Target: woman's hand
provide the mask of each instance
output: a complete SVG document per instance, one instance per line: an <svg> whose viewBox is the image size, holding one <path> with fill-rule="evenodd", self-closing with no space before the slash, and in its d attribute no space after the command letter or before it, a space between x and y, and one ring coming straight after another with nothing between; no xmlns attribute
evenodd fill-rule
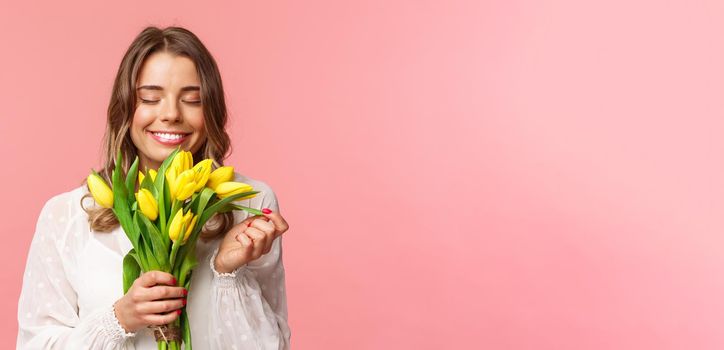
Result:
<svg viewBox="0 0 724 350"><path fill-rule="evenodd" d="M219 247L219 251L214 262L215 268L219 273L228 273L249 262L257 259L271 250L272 244L275 239L288 230L289 226L281 215L266 208L263 211L264 215L257 215L246 219L233 227L226 233L224 238Z"/></svg>
<svg viewBox="0 0 724 350"><path fill-rule="evenodd" d="M154 325L164 325L172 322L180 315L181 309L186 303L187 292L185 288L175 286L177 282L171 274L159 271L150 271L141 275L133 284L125 295L115 303L115 309L116 317L123 328L128 332L133 332L144 327Z"/></svg>

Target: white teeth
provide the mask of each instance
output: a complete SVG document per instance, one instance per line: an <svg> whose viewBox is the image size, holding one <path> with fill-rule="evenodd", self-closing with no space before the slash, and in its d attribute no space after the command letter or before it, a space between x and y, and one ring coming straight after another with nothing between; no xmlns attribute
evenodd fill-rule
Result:
<svg viewBox="0 0 724 350"><path fill-rule="evenodd" d="M163 138L169 140L176 140L180 139L184 137L185 136L181 134L177 134L159 133L152 133L155 135L161 138Z"/></svg>

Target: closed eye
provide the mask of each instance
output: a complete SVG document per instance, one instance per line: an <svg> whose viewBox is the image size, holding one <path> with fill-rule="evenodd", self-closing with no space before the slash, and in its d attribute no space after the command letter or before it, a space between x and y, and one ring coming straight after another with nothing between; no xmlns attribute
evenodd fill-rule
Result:
<svg viewBox="0 0 724 350"><path fill-rule="evenodd" d="M145 104L153 104L158 102L160 101L157 101L141 99L141 102ZM182 101L191 104L201 104L201 101Z"/></svg>

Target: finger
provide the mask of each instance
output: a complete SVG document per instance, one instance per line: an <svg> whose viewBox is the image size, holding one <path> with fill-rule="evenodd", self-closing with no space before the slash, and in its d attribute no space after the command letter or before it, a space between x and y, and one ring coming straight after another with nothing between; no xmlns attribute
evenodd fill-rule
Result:
<svg viewBox="0 0 724 350"><path fill-rule="evenodd" d="M178 318L181 313L181 309L177 309L164 314L149 314L145 315L142 319L149 325L158 326L168 324L172 322Z"/></svg>
<svg viewBox="0 0 724 350"><path fill-rule="evenodd" d="M247 263L252 257L254 244L250 237L243 233L241 233L236 236L236 240L240 243L241 247L234 252L239 255L239 259Z"/></svg>
<svg viewBox="0 0 724 350"><path fill-rule="evenodd" d="M247 234L252 240L255 244L259 241L266 238L266 233L263 231L255 227L249 227L245 229L243 233Z"/></svg>
<svg viewBox="0 0 724 350"><path fill-rule="evenodd" d="M156 286L148 288L143 291L144 300L152 301L159 300L167 299L182 298L186 296L187 292L185 288L179 287Z"/></svg>
<svg viewBox="0 0 724 350"><path fill-rule="evenodd" d="M238 232L241 232L246 228L250 226L252 221L256 219L263 218L263 215L257 215L255 216L251 216L243 220L237 224L232 227L232 230L238 230Z"/></svg>
<svg viewBox="0 0 724 350"><path fill-rule="evenodd" d="M251 225L253 221L258 220L256 219L261 219L265 221L266 217L263 215L257 215L249 217L241 222L246 225L242 226L245 227L247 227Z"/></svg>
<svg viewBox="0 0 724 350"><path fill-rule="evenodd" d="M282 234L288 230L289 226L285 219L281 215L279 212L275 212L268 208L264 208L263 215L271 221L274 225L276 230L275 237L277 237Z"/></svg>
<svg viewBox="0 0 724 350"><path fill-rule="evenodd" d="M270 222L259 220L255 220L250 228L256 228L263 232L266 238L263 241L263 246L260 254L265 254L270 251L273 243L273 241L276 237L276 231L273 222L269 221ZM255 241L255 245L257 244Z"/></svg>
<svg viewBox="0 0 724 350"><path fill-rule="evenodd" d="M252 240L253 244L253 258L257 258L262 255L266 244L266 234L260 230L253 227L248 227L244 233L249 236Z"/></svg>
<svg viewBox="0 0 724 350"><path fill-rule="evenodd" d="M180 309L186 305L186 298L181 298L179 299L175 299L159 301L154 301L146 302L139 304L137 309L139 313L144 314L152 314L165 313L179 309Z"/></svg>
<svg viewBox="0 0 724 350"><path fill-rule="evenodd" d="M253 245L253 243L250 237L243 233L241 233L236 236L236 240L242 245L242 249L246 252L247 251L250 253L252 249Z"/></svg>
<svg viewBox="0 0 724 350"><path fill-rule="evenodd" d="M154 286L158 284L162 284L175 286L177 282L174 276L169 273L154 270L145 273L134 282L134 284L137 283L142 287L147 288Z"/></svg>
<svg viewBox="0 0 724 350"><path fill-rule="evenodd" d="M276 229L274 223L270 221L258 220L254 220L250 226L250 227L254 227L266 233L273 234L275 233Z"/></svg>
<svg viewBox="0 0 724 350"><path fill-rule="evenodd" d="M269 222L262 222L262 226L266 224L270 225L259 229L266 235L264 242L264 248L261 254L267 254L271 250L273 243L276 238L276 231L273 224L270 220ZM258 220L254 222L258 222Z"/></svg>

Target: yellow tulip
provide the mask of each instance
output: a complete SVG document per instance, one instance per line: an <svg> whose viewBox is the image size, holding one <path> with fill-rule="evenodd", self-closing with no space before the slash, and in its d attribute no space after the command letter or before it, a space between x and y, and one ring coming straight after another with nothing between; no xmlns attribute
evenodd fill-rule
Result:
<svg viewBox="0 0 724 350"><path fill-rule="evenodd" d="M195 185L194 181L194 173L193 169L188 169L175 177L170 174L167 177L169 182L169 186L171 198L177 200L181 201L185 200L191 196L194 192Z"/></svg>
<svg viewBox="0 0 724 350"><path fill-rule="evenodd" d="M193 230L199 218L199 216L198 215L194 215L193 218L189 224L184 235L183 242L185 243L189 237ZM190 210L189 213L190 214L191 214Z"/></svg>
<svg viewBox="0 0 724 350"><path fill-rule="evenodd" d="M169 187L170 193L173 200L173 197L177 176L171 169L168 169L166 175L166 181Z"/></svg>
<svg viewBox="0 0 724 350"><path fill-rule="evenodd" d="M194 192L197 192L204 188L209 178L211 171L212 159L206 159L196 164L193 168L194 174L194 181L195 183Z"/></svg>
<svg viewBox="0 0 724 350"><path fill-rule="evenodd" d="M183 210L178 210L175 214L170 223L168 231L169 237L172 241L176 241L183 225Z"/></svg>
<svg viewBox="0 0 724 350"><path fill-rule="evenodd" d="M140 209L142 213L152 221L156 219L158 215L158 207L157 202L150 191L145 188L136 193L136 198Z"/></svg>
<svg viewBox="0 0 724 350"><path fill-rule="evenodd" d="M155 182L156 176L157 175L157 171L153 169L149 169L148 172L149 176L150 176L152 181Z"/></svg>
<svg viewBox="0 0 724 350"><path fill-rule="evenodd" d="M175 198L180 201L186 200L189 197L194 193L195 184L194 181L194 174L193 169L188 169L180 174L176 182L176 187Z"/></svg>
<svg viewBox="0 0 724 350"><path fill-rule="evenodd" d="M179 151L175 156L166 172L166 177L169 183L170 190L172 199L183 200L187 199L194 192L195 184L193 183L194 175L192 168L193 160L192 153L185 151ZM190 175L184 175L183 179L180 177L185 173Z"/></svg>
<svg viewBox="0 0 724 350"><path fill-rule="evenodd" d="M191 152L185 151L179 151L174 157L167 171L172 172L174 176L178 176L183 172L187 170L192 168L193 164L193 157Z"/></svg>
<svg viewBox="0 0 724 350"><path fill-rule="evenodd" d="M155 178L157 173L154 169L150 169L149 168L148 173L151 177L151 181L154 182L155 182ZM139 171L138 177L138 181L139 185L142 184L145 177L144 173L141 171Z"/></svg>
<svg viewBox="0 0 724 350"><path fill-rule="evenodd" d="M191 210L184 214L182 210L177 211L172 220L169 227L169 237L172 241L176 242L180 238L180 234L183 232L182 243L184 243L190 234L198 218L194 216Z"/></svg>
<svg viewBox="0 0 724 350"><path fill-rule="evenodd" d="M193 160L193 156L191 152L186 151L185 154L184 161L184 169L190 169L192 168L194 163Z"/></svg>
<svg viewBox="0 0 724 350"><path fill-rule="evenodd" d="M220 198L225 198L229 196L246 192L253 191L253 187L245 183L237 182L224 182L218 185L215 189L215 191ZM238 201L255 197L256 193L251 195L245 196L236 200Z"/></svg>
<svg viewBox="0 0 724 350"><path fill-rule="evenodd" d="M113 208L113 193L111 189L107 184L98 174L92 173L87 178L87 183L90 191L92 195L95 200L101 207L108 208Z"/></svg>
<svg viewBox="0 0 724 350"><path fill-rule="evenodd" d="M234 178L234 168L231 166L223 166L214 170L209 176L206 186L210 188L215 190L218 185L222 183L232 181Z"/></svg>

